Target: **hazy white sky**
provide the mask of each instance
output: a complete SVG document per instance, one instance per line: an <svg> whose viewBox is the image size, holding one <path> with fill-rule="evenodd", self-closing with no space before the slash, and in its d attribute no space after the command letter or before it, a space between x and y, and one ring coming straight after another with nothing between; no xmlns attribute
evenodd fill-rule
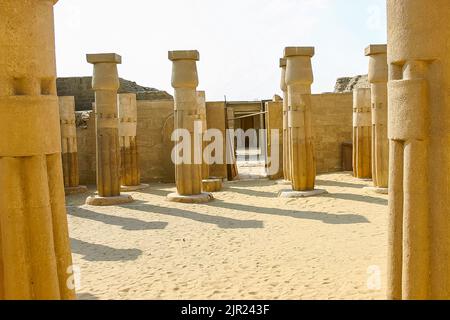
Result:
<svg viewBox="0 0 450 320"><path fill-rule="evenodd" d="M333 90L336 78L367 73L368 62L362 51L369 43L386 43L386 31L385 0L185 0L60 0L55 7L57 59L58 76L87 76L92 74L92 66L85 61L85 53L114 52L122 55L123 60L119 70L120 77L173 93L170 83L171 64L167 57L167 51L179 49L196 49L200 51L199 74L199 90L206 90L208 100L222 100L225 94L228 100L247 100L271 98L275 93L279 93L280 72L278 62L285 46L316 46L316 54L313 59L314 77L313 92L325 92Z"/></svg>

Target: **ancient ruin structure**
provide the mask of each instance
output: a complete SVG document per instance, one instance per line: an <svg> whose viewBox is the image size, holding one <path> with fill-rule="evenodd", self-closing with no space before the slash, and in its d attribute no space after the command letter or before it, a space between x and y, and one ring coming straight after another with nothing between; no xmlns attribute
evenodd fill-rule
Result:
<svg viewBox="0 0 450 320"><path fill-rule="evenodd" d="M274 96L273 100L265 103L266 115L266 125L267 135L266 139L267 143L267 162L266 164L267 174L270 180L277 180L283 178L283 121L284 116L283 111L283 100L276 96ZM277 140L272 139L273 136L277 136Z"/></svg>
<svg viewBox="0 0 450 320"><path fill-rule="evenodd" d="M285 47L286 69L286 81L288 96L288 122L291 171L290 170L293 191L282 192L279 196L286 197L301 197L317 195L324 192L324 190L314 190L315 185L316 169L314 151L314 141L312 130L311 93L311 86L313 82L313 74L312 70L311 59L314 55L314 47Z"/></svg>
<svg viewBox="0 0 450 320"><path fill-rule="evenodd" d="M73 284L70 280L72 273L72 262L65 206L58 104L55 81L56 75L53 9L56 0L2 0L0 6L0 50L2 54L0 61L0 234L0 299L74 299L75 295Z"/></svg>
<svg viewBox="0 0 450 320"><path fill-rule="evenodd" d="M369 189L379 193L387 194L388 189L389 145L387 134L387 87L388 77L387 54L387 45L371 45L365 49L366 56L369 56L369 80L371 84L371 104L372 108L371 112L372 122L372 176L374 187Z"/></svg>
<svg viewBox="0 0 450 320"><path fill-rule="evenodd" d="M120 173L121 179L121 191L133 191L145 189L149 185L140 183L140 171L139 156L137 142L137 109L136 94L130 93L132 94L120 94L117 96L118 102L119 130L119 140L121 159L121 169Z"/></svg>
<svg viewBox="0 0 450 320"><path fill-rule="evenodd" d="M190 135L190 150L183 150L183 154L181 157L179 152L175 151L175 174L177 193L169 194L168 197L169 201L192 203L203 202L209 202L212 198L212 194L208 193L202 193L202 141L196 141L195 136L195 129L196 123L201 123L199 112L197 94L198 78L196 62L200 59L198 51L170 51L168 55L173 64L172 75L172 86L175 91L174 98L175 102L174 107L174 124L175 130L180 129L185 129ZM178 133L183 134L179 130Z"/></svg>
<svg viewBox="0 0 450 320"><path fill-rule="evenodd" d="M119 128L117 98L117 91L119 87L119 83L117 65L121 63L121 57L113 53L105 54L87 54L87 61L94 65L93 80L92 86L95 92L95 104L97 151L97 185L98 195L89 197L86 201L87 204L100 206L113 205L128 203L133 201L132 197L128 195L120 195L120 189L121 185L120 170L121 156L119 142Z"/></svg>
<svg viewBox="0 0 450 320"><path fill-rule="evenodd" d="M208 154L204 154L204 150L209 142L206 141L202 141L202 190L205 192L216 192L222 190L222 179L216 178L210 176L210 164L211 160ZM199 117L202 124L202 137L206 133L207 129L207 121L206 102L206 98L205 91L197 91L197 95L198 111Z"/></svg>
<svg viewBox="0 0 450 320"><path fill-rule="evenodd" d="M283 152L283 174L284 180L290 183L291 179L290 160L290 148L288 124L288 94L286 82L286 58L281 58L280 60L281 76L280 87L283 93L283 147L284 145Z"/></svg>
<svg viewBox="0 0 450 320"><path fill-rule="evenodd" d="M353 95L354 99L353 100L353 168L354 176L361 179L370 179L372 176L372 129L371 106L371 90L367 88L359 88L354 90Z"/></svg>
<svg viewBox="0 0 450 320"><path fill-rule="evenodd" d="M66 194L74 194L87 192L87 187L79 185L78 159L76 130L75 117L75 100L73 96L58 97L59 103L59 109L61 129L61 142L62 150L63 172L65 192Z"/></svg>
<svg viewBox="0 0 450 320"><path fill-rule="evenodd" d="M450 7L447 0L418 0L412 1L388 0L388 50L389 78L388 91L389 95L388 130L390 142L389 207L390 211L388 271L388 297L392 299L450 299L450 129L450 56L449 52L450 32L448 18L450 14Z"/></svg>

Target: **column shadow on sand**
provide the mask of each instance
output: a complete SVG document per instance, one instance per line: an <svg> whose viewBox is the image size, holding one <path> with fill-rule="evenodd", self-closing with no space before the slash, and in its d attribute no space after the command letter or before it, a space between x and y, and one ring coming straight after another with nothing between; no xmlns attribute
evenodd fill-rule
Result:
<svg viewBox="0 0 450 320"><path fill-rule="evenodd" d="M122 229L130 231L156 230L165 229L169 223L165 222L148 222L133 218L122 217L114 216L96 212L79 207L75 208L72 207L67 209L68 214L75 217L101 222L109 225L113 225L120 226Z"/></svg>
<svg viewBox="0 0 450 320"><path fill-rule="evenodd" d="M215 200L207 204L208 206L231 209L241 211L247 211L247 212L280 216L311 220L317 220L327 224L355 224L370 223L370 221L364 216L353 214L333 214L324 212L304 211L287 210L283 209L275 208L258 207Z"/></svg>
<svg viewBox="0 0 450 320"><path fill-rule="evenodd" d="M71 244L72 252L78 254L83 255L83 259L87 261L132 261L137 259L143 253L142 250L136 249L119 249L110 247L105 245L89 243L84 241L70 238Z"/></svg>
<svg viewBox="0 0 450 320"><path fill-rule="evenodd" d="M320 196L324 197L338 199L346 200L376 204L383 205L388 205L388 200L382 198L374 197L366 195L362 195L347 193L330 193L328 194L324 194Z"/></svg>
<svg viewBox="0 0 450 320"><path fill-rule="evenodd" d="M361 189L367 186L366 184L361 184L345 182L335 181L327 180L323 180L317 179L316 182L317 185L322 186L331 186L349 188L356 188Z"/></svg>
<svg viewBox="0 0 450 320"><path fill-rule="evenodd" d="M259 229L264 227L263 221L253 220L240 220L226 217L210 215L176 208L163 207L154 205L144 204L141 204L132 206L123 205L122 207L133 210L141 211L188 219L196 221L210 224L214 224L223 229Z"/></svg>
<svg viewBox="0 0 450 320"><path fill-rule="evenodd" d="M271 198L277 198L277 193L275 192L260 191L251 189L240 188L233 186L232 187L228 186L224 189L224 190L241 194L248 196L260 197Z"/></svg>

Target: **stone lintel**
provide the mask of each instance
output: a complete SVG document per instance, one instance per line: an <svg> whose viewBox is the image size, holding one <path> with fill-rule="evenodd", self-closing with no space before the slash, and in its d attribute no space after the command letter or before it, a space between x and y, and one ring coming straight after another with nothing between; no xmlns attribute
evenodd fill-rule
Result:
<svg viewBox="0 0 450 320"><path fill-rule="evenodd" d="M287 59L287 57L300 56L304 56L313 57L315 53L315 48L313 47L286 47L284 51L284 55Z"/></svg>
<svg viewBox="0 0 450 320"><path fill-rule="evenodd" d="M369 45L365 50L365 55L368 56L379 54L383 54L387 53L387 45L385 44L372 44L374 45Z"/></svg>
<svg viewBox="0 0 450 320"><path fill-rule="evenodd" d="M86 54L87 62L92 64L103 63L112 63L121 64L122 62L122 57L119 55L115 53L102 53L98 54Z"/></svg>
<svg viewBox="0 0 450 320"><path fill-rule="evenodd" d="M170 51L168 52L168 56L169 60L173 61L180 60L192 60L199 61L200 57L199 52L196 50L179 50L175 51Z"/></svg>
<svg viewBox="0 0 450 320"><path fill-rule="evenodd" d="M287 63L287 62L286 58L280 58L279 63L280 68L286 67Z"/></svg>

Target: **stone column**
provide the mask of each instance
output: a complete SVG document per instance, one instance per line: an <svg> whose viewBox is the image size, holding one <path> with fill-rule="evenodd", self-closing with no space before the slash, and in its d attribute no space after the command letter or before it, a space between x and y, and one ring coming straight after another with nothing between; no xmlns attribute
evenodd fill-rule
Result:
<svg viewBox="0 0 450 320"><path fill-rule="evenodd" d="M78 157L77 150L77 142L75 116L75 101L73 96L62 96L58 98L59 102L59 109L61 129L61 141L62 151L63 171L65 194L74 194L87 192L87 187L79 185Z"/></svg>
<svg viewBox="0 0 450 320"><path fill-rule="evenodd" d="M288 128L288 94L286 82L286 58L281 58L280 61L281 74L281 78L280 87L283 93L283 126L282 130L283 132L282 136L283 142L283 165L282 163L284 181L281 182L284 183L291 184L290 155L290 150L289 145L290 147Z"/></svg>
<svg viewBox="0 0 450 320"><path fill-rule="evenodd" d="M372 145L371 104L371 90L368 88L358 88L353 91L353 168L354 176L361 179L371 179L372 175L372 151L371 153Z"/></svg>
<svg viewBox="0 0 450 320"><path fill-rule="evenodd" d="M204 150L208 144L208 142L202 141L202 188L203 192L216 192L222 190L222 179L211 177L209 172L210 160L207 158L204 158L210 156L203 154ZM207 121L206 104L206 100L205 91L197 91L197 95L198 111L199 115L202 125L202 138L207 130Z"/></svg>
<svg viewBox="0 0 450 320"><path fill-rule="evenodd" d="M92 83L92 87L95 92L96 139L97 177L97 185L98 195L90 197L86 200L86 204L101 206L114 205L132 202L132 197L128 195L120 195L120 188L121 184L120 171L121 161L120 157L118 109L117 102L117 91L120 85L118 76L117 65L121 63L121 57L113 53L108 54L87 54L87 61L94 65L94 69Z"/></svg>
<svg viewBox="0 0 450 320"><path fill-rule="evenodd" d="M285 191L280 194L281 197L302 197L318 195L326 191L320 190L315 189L316 166L315 161L312 127L311 96L311 86L313 82L313 76L311 59L314 55L314 47L285 47L286 69L286 80L288 99L288 121L290 156L290 171L293 191Z"/></svg>
<svg viewBox="0 0 450 320"><path fill-rule="evenodd" d="M388 190L389 146L389 142L387 134L387 87L388 77L387 54L387 45L371 45L365 49L365 53L369 58L369 72L368 77L371 84L372 128L372 176L374 187L365 188L379 193L387 194Z"/></svg>
<svg viewBox="0 0 450 320"><path fill-rule="evenodd" d="M53 6L57 0L2 0L0 4L0 193L0 299L75 299L75 293L70 281L72 274L72 263L64 196L64 185L61 154L61 141L56 80Z"/></svg>
<svg viewBox="0 0 450 320"><path fill-rule="evenodd" d="M171 201L191 203L196 202L207 202L212 199L212 194L208 193L202 193L202 161L201 157L202 145L202 141L196 141L196 134L195 130L196 122L201 123L198 106L197 94L196 89L198 85L198 77L196 63L199 59L199 55L198 51L170 51L168 57L173 62L172 77L172 85L175 91L174 96L175 105L174 116L174 124L175 130L180 129L188 130L190 141L190 150L183 150L183 161L181 161L180 154L175 151L175 160L181 162L175 164L175 173L177 193L169 194L167 198Z"/></svg>
<svg viewBox="0 0 450 320"><path fill-rule="evenodd" d="M118 102L119 128L119 140L121 159L121 191L135 191L145 189L149 185L140 183L140 171L139 156L137 144L137 107L136 94L132 93L124 93L117 96Z"/></svg>
<svg viewBox="0 0 450 320"><path fill-rule="evenodd" d="M448 19L450 15L450 8L448 0L418 0L412 1L388 0L388 57L389 73L388 96L388 133L390 142L389 195L389 216L388 297L392 299L450 299L450 95L450 31Z"/></svg>
<svg viewBox="0 0 450 320"><path fill-rule="evenodd" d="M283 168L282 164L283 154L283 101L277 99L276 95L273 100L265 103L266 111L266 122L267 126L266 130L267 148L267 160L266 169L270 180L277 180L283 178ZM278 139L276 141L272 138Z"/></svg>

